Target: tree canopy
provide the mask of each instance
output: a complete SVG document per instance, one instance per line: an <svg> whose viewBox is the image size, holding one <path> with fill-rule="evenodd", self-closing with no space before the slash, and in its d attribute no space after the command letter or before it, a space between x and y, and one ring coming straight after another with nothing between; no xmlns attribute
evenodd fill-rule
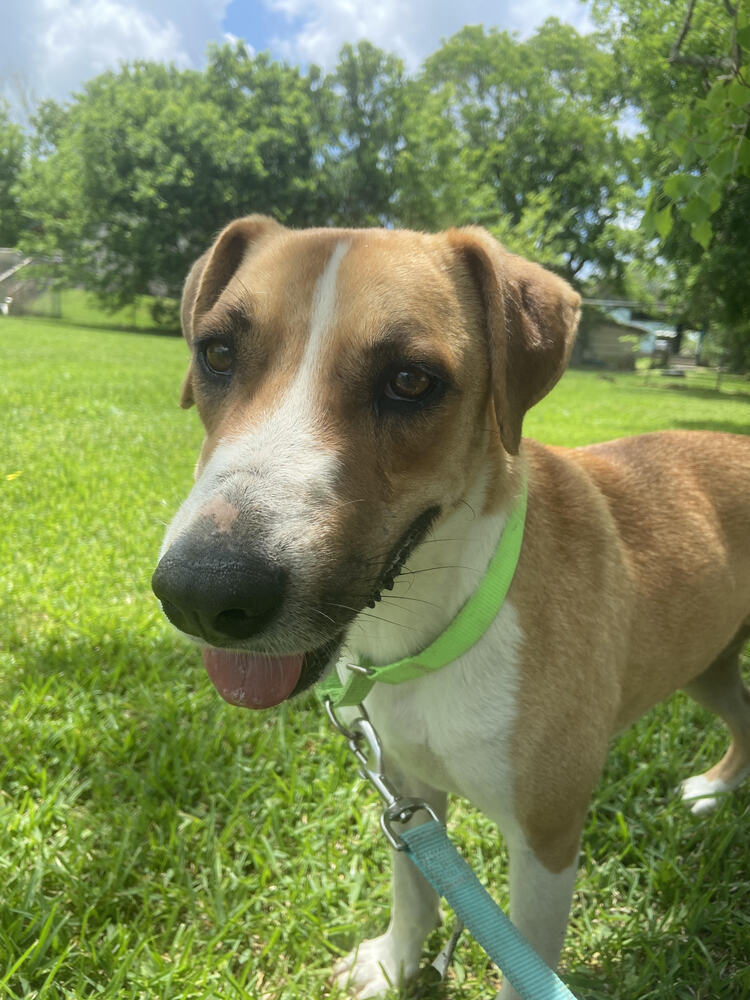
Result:
<svg viewBox="0 0 750 1000"><path fill-rule="evenodd" d="M432 102L431 118L436 112L452 127L443 130L442 143L448 147L436 161L430 139L412 143L413 155L424 157L416 172L437 186L442 172L441 193L448 203L439 215L460 223L481 221L510 244L548 264L573 281L596 275L617 278L621 264L617 248L623 214L632 196L632 170L628 141L616 128L619 115L613 60L593 39L552 18L528 40L520 42L508 33L476 27L465 28L428 59L418 83L428 95L414 113L414 127L425 132L435 127L422 110ZM464 197L456 203L456 190Z"/></svg>
<svg viewBox="0 0 750 1000"><path fill-rule="evenodd" d="M0 243L18 240L26 250L62 254L63 279L95 291L103 302L117 308L148 291L175 296L191 262L230 218L247 212L264 211L291 225L403 225L429 229L473 223L485 225L511 249L535 258L594 295L631 295L671 303L685 321L700 327L719 320L739 365L750 340L750 307L738 274L748 275L750 248L743 229L750 201L750 91L742 69L750 38L746 8L737 0L591 0L603 31L585 35L552 18L527 39L477 25L460 30L410 74L398 58L366 42L344 46L332 73L290 67L264 53L252 55L241 42L211 47L201 72L139 61L95 77L65 106L46 101L37 108L28 137L0 110Z"/></svg>
<svg viewBox="0 0 750 1000"><path fill-rule="evenodd" d="M0 246L14 246L21 232L22 218L18 180L23 164L25 141L22 129L11 121L5 104L0 101Z"/></svg>
<svg viewBox="0 0 750 1000"><path fill-rule="evenodd" d="M115 307L155 288L174 295L179 289L187 268L222 223L257 206L292 224L305 224L317 217L311 82L265 56L250 58L243 47L224 47L212 51L206 72L183 71L157 64L139 63L94 78L68 109L45 107L36 128L43 136L42 151L29 162L24 185L24 207L33 224L24 243L33 249L62 252L66 276L90 288Z"/></svg>
<svg viewBox="0 0 750 1000"><path fill-rule="evenodd" d="M750 242L747 237L750 208L750 81L746 67L750 46L750 13L744 0L665 0L657 5L647 0L598 0L594 5L601 23L615 26L611 49L626 83L625 96L641 117L645 130L640 143L640 160L644 183L644 237L653 236L659 243L651 252L662 259L663 289L682 314L684 322L706 330L712 322L721 326L728 360L736 367L750 366L750 302L742 290L750 270Z"/></svg>

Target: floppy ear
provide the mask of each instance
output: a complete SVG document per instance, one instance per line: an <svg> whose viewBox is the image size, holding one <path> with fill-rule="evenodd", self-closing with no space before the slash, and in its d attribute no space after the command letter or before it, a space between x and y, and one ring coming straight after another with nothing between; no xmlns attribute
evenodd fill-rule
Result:
<svg viewBox="0 0 750 1000"><path fill-rule="evenodd" d="M198 317L211 309L241 264L248 250L266 233L280 231L284 228L270 217L256 214L235 220L222 231L213 246L194 263L185 282L181 303L181 322L183 335L188 343L192 342L195 323ZM192 388L192 362L183 383L180 398L180 406L187 409L194 404Z"/></svg>
<svg viewBox="0 0 750 1000"><path fill-rule="evenodd" d="M580 297L563 279L539 266L507 252L487 231L478 227L448 231L450 242L466 261L478 292L488 345L494 407L503 445L510 454L517 454L520 446L523 418L527 410L549 392L563 373L571 351L580 316Z"/></svg>

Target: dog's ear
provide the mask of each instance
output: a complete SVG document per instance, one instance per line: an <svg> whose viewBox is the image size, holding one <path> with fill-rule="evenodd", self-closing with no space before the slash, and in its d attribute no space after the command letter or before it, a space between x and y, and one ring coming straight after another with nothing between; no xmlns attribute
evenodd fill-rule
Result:
<svg viewBox="0 0 750 1000"><path fill-rule="evenodd" d="M284 228L270 217L256 214L235 220L220 233L212 248L202 255L193 265L185 282L181 303L181 323L183 335L188 343L192 342L196 319L214 305L239 267L249 249L263 236L273 231L280 231ZM181 386L180 407L188 408L194 404L192 386L192 363Z"/></svg>
<svg viewBox="0 0 750 1000"><path fill-rule="evenodd" d="M205 252L192 266L184 285L181 302L181 324L183 336L189 345L192 340L193 312L198 289L201 278L211 252ZM192 375L193 365L191 360L182 385L179 402L180 407L184 409L190 408L194 403L192 384Z"/></svg>
<svg viewBox="0 0 750 1000"><path fill-rule="evenodd" d="M494 408L503 445L510 454L517 454L520 446L523 418L527 410L549 392L563 373L571 351L580 315L580 297L563 279L539 266L507 252L487 231L477 226L448 231L449 240L466 262L478 294L488 347Z"/></svg>
<svg viewBox="0 0 750 1000"><path fill-rule="evenodd" d="M203 262L195 293L192 309L191 324L214 305L240 266L246 254L260 239L272 232L281 232L283 227L270 217L257 214L234 220L222 231L211 249L198 263ZM191 282L192 272L187 281Z"/></svg>

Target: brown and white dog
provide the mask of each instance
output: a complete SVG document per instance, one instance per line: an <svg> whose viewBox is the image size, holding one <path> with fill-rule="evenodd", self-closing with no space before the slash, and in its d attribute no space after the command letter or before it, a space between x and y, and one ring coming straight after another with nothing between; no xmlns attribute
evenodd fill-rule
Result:
<svg viewBox="0 0 750 1000"><path fill-rule="evenodd" d="M207 431L194 487L169 527L153 582L166 614L180 630L199 640L210 676L226 700L249 707L268 707L309 687L335 662L344 643L353 656L384 664L422 649L446 627L481 579L526 476L529 492L524 545L508 597L485 636L457 661L432 675L394 687L378 684L365 705L384 743L391 775L404 794L424 797L444 817L447 793L463 794L498 824L509 846L511 918L551 966L557 962L565 933L584 818L612 736L680 687L723 718L733 735L730 749L716 767L685 782L682 795L701 811L750 772L750 696L739 675L739 655L750 630L750 437L702 433L658 433L570 451L521 440L523 413L551 389L565 368L579 316L579 296L560 278L503 250L485 231L471 227L435 235L381 230L288 230L266 217L250 216L230 224L189 274L183 298L183 331L193 353L181 405L196 404ZM406 858L395 855L392 923L384 936L364 943L336 969L337 982L358 997L375 997L416 970L423 941L438 919L437 898ZM373 612L386 587L393 594ZM502 1000L516 995L506 983Z"/></svg>

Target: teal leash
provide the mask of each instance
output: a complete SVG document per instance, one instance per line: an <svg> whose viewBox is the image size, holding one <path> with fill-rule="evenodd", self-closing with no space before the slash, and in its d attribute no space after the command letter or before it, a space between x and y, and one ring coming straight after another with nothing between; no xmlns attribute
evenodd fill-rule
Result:
<svg viewBox="0 0 750 1000"><path fill-rule="evenodd" d="M471 868L448 838L445 826L432 819L400 834L409 857L441 897L445 898L459 919L513 986L523 1000L575 1000L574 996L555 973L540 957L481 884Z"/></svg>
<svg viewBox="0 0 750 1000"><path fill-rule="evenodd" d="M516 928L481 884L472 870L448 838L446 829L427 802L402 796L384 774L382 745L363 705L358 705L359 717L348 727L338 718L332 699L326 698L324 704L331 723L347 740L360 765L359 774L373 785L386 804L381 816L381 827L394 850L404 851L441 897L445 898L460 920L506 977L523 1000L575 1000L574 996ZM416 827L397 833L394 824L405 824L418 812L427 812L429 819Z"/></svg>

